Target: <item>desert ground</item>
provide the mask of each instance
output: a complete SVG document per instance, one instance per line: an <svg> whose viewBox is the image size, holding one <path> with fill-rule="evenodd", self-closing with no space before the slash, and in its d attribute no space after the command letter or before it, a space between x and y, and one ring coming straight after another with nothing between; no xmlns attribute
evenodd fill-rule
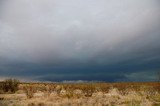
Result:
<svg viewBox="0 0 160 106"><path fill-rule="evenodd" d="M160 82L155 82L135 83L128 83L130 82L124 83L26 83L18 82L15 80L6 80L8 81L1 82L0 85L0 106L160 106Z"/></svg>

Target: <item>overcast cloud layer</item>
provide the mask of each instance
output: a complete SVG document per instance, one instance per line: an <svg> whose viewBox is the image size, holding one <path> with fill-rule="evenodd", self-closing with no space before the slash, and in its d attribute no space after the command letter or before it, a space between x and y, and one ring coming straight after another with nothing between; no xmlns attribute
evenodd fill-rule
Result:
<svg viewBox="0 0 160 106"><path fill-rule="evenodd" d="M48 81L79 80L85 80L89 81L93 80L98 81L108 81L112 82L119 81L156 81L156 72L160 72L160 0L0 0L0 79L11 77L25 80Z"/></svg>

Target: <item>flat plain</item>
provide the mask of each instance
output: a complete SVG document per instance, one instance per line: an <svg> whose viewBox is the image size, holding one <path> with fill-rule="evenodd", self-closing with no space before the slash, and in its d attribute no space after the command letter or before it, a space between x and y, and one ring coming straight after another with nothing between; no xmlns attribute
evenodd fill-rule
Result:
<svg viewBox="0 0 160 106"><path fill-rule="evenodd" d="M3 86L1 86L0 99L0 106L160 106L160 82L155 82L135 83L137 82L132 83L128 82L124 83L123 82L121 83L20 83L18 84L16 89L14 89L15 91L8 90L7 92L2 89ZM2 83L1 81L1 85L3 85Z"/></svg>

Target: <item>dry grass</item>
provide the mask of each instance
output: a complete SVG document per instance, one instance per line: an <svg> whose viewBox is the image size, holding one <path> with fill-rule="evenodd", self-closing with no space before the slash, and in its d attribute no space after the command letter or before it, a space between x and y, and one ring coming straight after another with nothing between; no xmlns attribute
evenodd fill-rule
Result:
<svg viewBox="0 0 160 106"><path fill-rule="evenodd" d="M19 84L18 89L18 91L13 94L0 94L0 106L160 106L160 83L158 82L151 82L147 83L85 83L75 84L53 83L23 83Z"/></svg>

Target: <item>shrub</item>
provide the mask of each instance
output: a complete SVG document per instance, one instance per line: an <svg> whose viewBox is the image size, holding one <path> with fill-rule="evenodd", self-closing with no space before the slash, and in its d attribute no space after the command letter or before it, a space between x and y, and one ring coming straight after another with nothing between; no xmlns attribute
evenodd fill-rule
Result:
<svg viewBox="0 0 160 106"><path fill-rule="evenodd" d="M7 79L3 82L2 87L3 91L5 92L9 92L14 93L18 90L18 86L20 82L18 81L20 80L12 79Z"/></svg>
<svg viewBox="0 0 160 106"><path fill-rule="evenodd" d="M34 94L36 91L35 87L31 85L27 85L29 86L25 86L25 90L24 88L27 98L33 98Z"/></svg>
<svg viewBox="0 0 160 106"><path fill-rule="evenodd" d="M92 95L95 91L95 86L92 84L87 84L82 86L81 85L81 89L86 97L91 97Z"/></svg>

